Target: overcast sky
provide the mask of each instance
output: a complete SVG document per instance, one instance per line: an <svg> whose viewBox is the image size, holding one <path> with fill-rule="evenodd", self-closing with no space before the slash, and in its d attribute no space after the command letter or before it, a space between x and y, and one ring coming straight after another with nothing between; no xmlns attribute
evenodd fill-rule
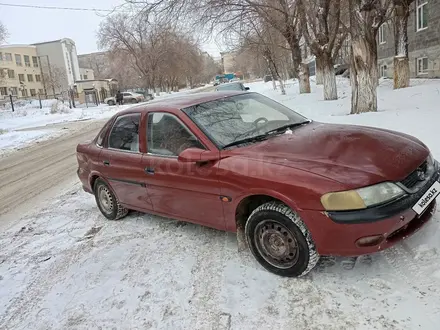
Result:
<svg viewBox="0 0 440 330"><path fill-rule="evenodd" d="M0 6L0 19L7 29L9 33L9 37L6 41L7 44L26 44L54 40L62 38L70 38L74 40L77 48L78 54L88 53L98 51L96 33L105 13L98 15L94 12L80 11L58 10ZM1 3L7 3L18 5L50 6L63 7L107 9L112 9L116 6L123 4L125 0L5 0ZM214 42L203 45L204 50L209 52L212 56L219 56L219 51Z"/></svg>

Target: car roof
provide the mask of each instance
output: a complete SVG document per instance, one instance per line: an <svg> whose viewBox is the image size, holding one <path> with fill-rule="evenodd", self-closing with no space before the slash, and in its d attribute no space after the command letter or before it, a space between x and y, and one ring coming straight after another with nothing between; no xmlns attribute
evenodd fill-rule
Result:
<svg viewBox="0 0 440 330"><path fill-rule="evenodd" d="M237 91L218 91L214 92L202 92L184 95L175 96L167 97L167 98L150 101L146 104L141 104L119 112L117 115L132 113L141 113L151 111L165 111L169 110L174 111L179 110L199 104L224 98L236 95L249 94L249 92Z"/></svg>

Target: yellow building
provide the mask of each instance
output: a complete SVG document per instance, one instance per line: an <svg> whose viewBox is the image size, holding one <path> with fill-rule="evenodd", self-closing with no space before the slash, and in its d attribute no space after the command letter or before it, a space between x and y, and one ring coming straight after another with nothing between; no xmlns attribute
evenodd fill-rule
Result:
<svg viewBox="0 0 440 330"><path fill-rule="evenodd" d="M0 46L0 98L4 98L11 94L12 95L18 97L35 97L40 93L41 95L45 94L44 87L43 77L41 72L40 63L37 53L36 46L26 45L7 45L3 46Z"/></svg>

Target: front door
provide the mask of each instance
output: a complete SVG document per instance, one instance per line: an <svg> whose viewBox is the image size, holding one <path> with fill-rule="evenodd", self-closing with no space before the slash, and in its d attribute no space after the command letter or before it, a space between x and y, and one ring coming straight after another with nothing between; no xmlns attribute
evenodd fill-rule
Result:
<svg viewBox="0 0 440 330"><path fill-rule="evenodd" d="M143 156L142 162L146 176L146 182L150 198L153 204L154 211L161 214L189 221L224 230L225 226L218 179L218 162L200 164L179 162L177 158L178 154L187 148L194 147L205 148L188 128L175 115L163 113L149 113L147 120L147 145L148 153Z"/></svg>
<svg viewBox="0 0 440 330"><path fill-rule="evenodd" d="M145 183L145 174L142 162L142 154L139 149L139 134L140 114L128 114L119 116L115 121L108 138L108 147L103 149L100 155L101 166L103 175L115 193L120 202L130 208L147 211L153 209L151 201L148 196L147 189Z"/></svg>

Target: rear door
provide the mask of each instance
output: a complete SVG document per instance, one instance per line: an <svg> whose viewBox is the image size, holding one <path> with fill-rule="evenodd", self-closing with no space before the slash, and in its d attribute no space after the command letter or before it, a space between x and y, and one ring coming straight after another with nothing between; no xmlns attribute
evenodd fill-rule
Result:
<svg viewBox="0 0 440 330"><path fill-rule="evenodd" d="M129 207L140 210L152 210L152 204L148 196L145 181L145 175L142 164L142 154L139 148L139 134L141 123L141 115L137 113L122 115L116 118L108 136L107 148L104 147L100 155L100 160L102 168L102 173L115 193L120 202Z"/></svg>
<svg viewBox="0 0 440 330"><path fill-rule="evenodd" d="M147 152L144 156L142 162L146 175L146 182L151 200L155 211L161 214L202 224L219 229L225 229L222 203L220 197L220 190L218 180L218 162L211 162L202 164L178 162L178 154L184 150L193 147L206 149L204 145L199 141L191 130L174 114L159 112L148 113L146 130L147 140Z"/></svg>

